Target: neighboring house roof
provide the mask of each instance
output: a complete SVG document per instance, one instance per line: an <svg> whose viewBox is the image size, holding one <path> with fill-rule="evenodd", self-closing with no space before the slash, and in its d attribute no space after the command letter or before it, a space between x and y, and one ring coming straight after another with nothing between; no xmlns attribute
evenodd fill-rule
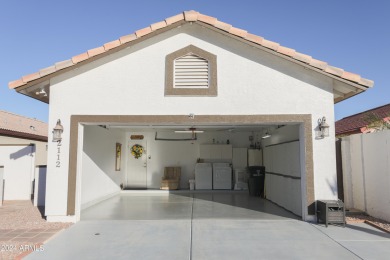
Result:
<svg viewBox="0 0 390 260"><path fill-rule="evenodd" d="M386 120L388 120L390 115L390 102L389 104L378 107L347 117L342 119L335 122L336 136L342 135L346 135L360 133L367 131L367 125L371 122L368 122L368 118L370 115L374 115L379 118Z"/></svg>
<svg viewBox="0 0 390 260"><path fill-rule="evenodd" d="M309 68L343 82L352 87L344 88L346 87L334 88L334 99L335 103L343 100L360 93L373 86L374 81L363 78L361 76L327 64L326 62L315 59L308 55L300 53L292 49L278 45L278 43L270 41L241 29L233 27L232 25L219 21L216 18L201 14L195 11L187 11L161 21L139 30L132 34L121 37L100 47L88 50L87 52L77 55L68 60L55 63L55 65L42 69L38 72L23 76L22 78L9 83L9 88L30 96L49 104L48 83L44 84L50 78L89 62L104 56L123 49L144 39L148 39L156 33L164 32L188 22L191 23L197 23L208 28L219 31L237 39L248 43L261 49ZM24 90L31 86L39 86L30 91Z"/></svg>
<svg viewBox="0 0 390 260"><path fill-rule="evenodd" d="M47 123L34 119L14 114L4 111L0 111L0 135L13 137L27 139L42 141L48 141L48 127Z"/></svg>

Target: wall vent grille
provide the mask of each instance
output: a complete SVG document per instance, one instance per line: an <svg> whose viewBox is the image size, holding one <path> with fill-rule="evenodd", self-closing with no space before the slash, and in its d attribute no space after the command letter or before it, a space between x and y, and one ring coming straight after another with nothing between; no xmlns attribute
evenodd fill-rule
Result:
<svg viewBox="0 0 390 260"><path fill-rule="evenodd" d="M188 54L179 58L175 59L174 64L174 88L209 88L209 62L205 59L193 54Z"/></svg>

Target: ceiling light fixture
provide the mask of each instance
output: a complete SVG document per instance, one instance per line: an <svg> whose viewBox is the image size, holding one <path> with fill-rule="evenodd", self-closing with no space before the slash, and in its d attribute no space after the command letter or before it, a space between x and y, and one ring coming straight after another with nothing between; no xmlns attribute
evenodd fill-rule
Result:
<svg viewBox="0 0 390 260"><path fill-rule="evenodd" d="M262 135L262 139L265 139L271 137L272 135L268 133L268 130L263 137Z"/></svg>
<svg viewBox="0 0 390 260"><path fill-rule="evenodd" d="M196 130L196 128L190 128L187 130L176 130L173 132L178 133L204 133L204 131L202 130Z"/></svg>
<svg viewBox="0 0 390 260"><path fill-rule="evenodd" d="M204 133L204 131L202 130L193 130L195 131L187 130L176 130L173 132L178 133Z"/></svg>

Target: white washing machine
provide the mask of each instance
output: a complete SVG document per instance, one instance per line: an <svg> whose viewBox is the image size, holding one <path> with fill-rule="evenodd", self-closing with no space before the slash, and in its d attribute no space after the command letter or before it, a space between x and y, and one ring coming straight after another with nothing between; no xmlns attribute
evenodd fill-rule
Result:
<svg viewBox="0 0 390 260"><path fill-rule="evenodd" d="M195 167L195 189L198 190L211 190L212 188L212 176L213 178L212 171L212 164L210 163L197 163Z"/></svg>
<svg viewBox="0 0 390 260"><path fill-rule="evenodd" d="M231 190L232 188L232 169L230 163L213 163L213 189L226 189Z"/></svg>

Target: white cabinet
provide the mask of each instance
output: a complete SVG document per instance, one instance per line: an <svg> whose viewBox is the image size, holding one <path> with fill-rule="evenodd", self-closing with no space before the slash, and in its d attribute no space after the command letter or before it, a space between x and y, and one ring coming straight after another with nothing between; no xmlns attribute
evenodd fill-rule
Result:
<svg viewBox="0 0 390 260"><path fill-rule="evenodd" d="M232 161L234 169L242 169L247 167L247 148L233 148L233 161Z"/></svg>
<svg viewBox="0 0 390 260"><path fill-rule="evenodd" d="M200 158L203 159L216 159L221 160L219 159L231 160L232 158L232 145L224 144L202 144L204 145L200 145Z"/></svg>
<svg viewBox="0 0 390 260"><path fill-rule="evenodd" d="M252 149L248 149L248 166L261 166L263 165L262 150Z"/></svg>
<svg viewBox="0 0 390 260"><path fill-rule="evenodd" d="M221 159L230 159L231 161L232 157L232 145L221 145L220 151L221 157Z"/></svg>

